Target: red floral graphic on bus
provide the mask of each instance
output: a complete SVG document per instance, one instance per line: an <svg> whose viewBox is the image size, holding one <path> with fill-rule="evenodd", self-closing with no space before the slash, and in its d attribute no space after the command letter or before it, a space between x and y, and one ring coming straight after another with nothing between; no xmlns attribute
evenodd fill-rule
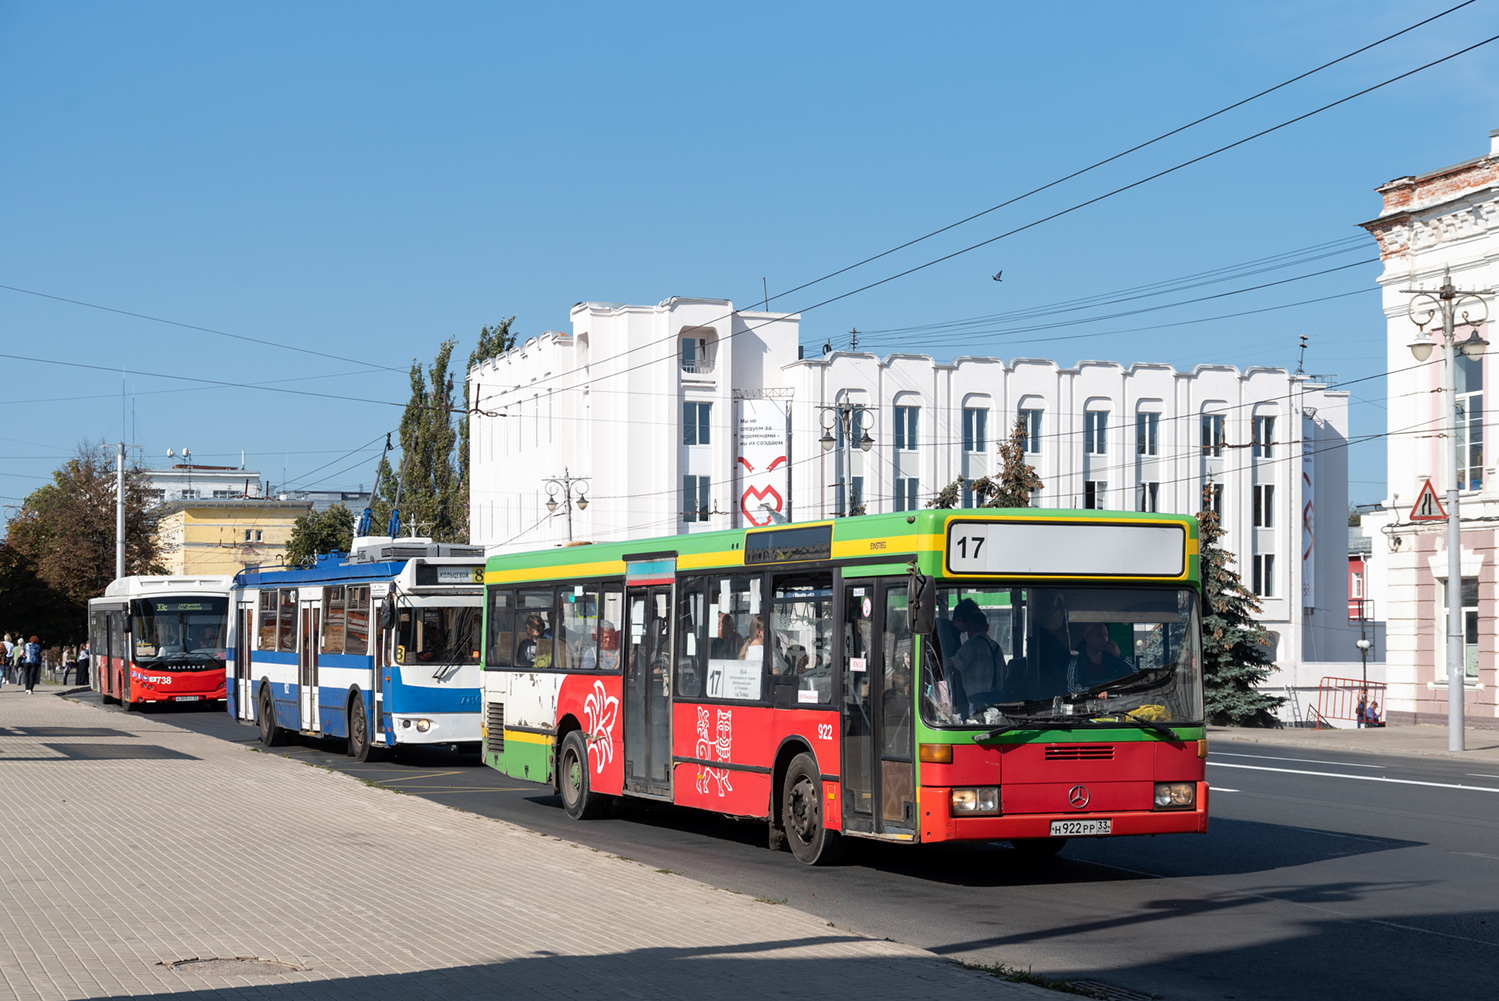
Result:
<svg viewBox="0 0 1499 1001"><path fill-rule="evenodd" d="M607 694L601 680L594 680L593 691L585 698L584 711L588 719L588 751L590 759L594 759L597 751L595 770L601 774L614 757L613 729L619 717L619 699Z"/></svg>

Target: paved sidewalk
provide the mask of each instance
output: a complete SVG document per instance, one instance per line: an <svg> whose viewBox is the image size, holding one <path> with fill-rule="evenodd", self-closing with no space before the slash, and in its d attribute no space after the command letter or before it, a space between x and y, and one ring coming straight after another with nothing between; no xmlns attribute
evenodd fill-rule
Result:
<svg viewBox="0 0 1499 1001"><path fill-rule="evenodd" d="M1053 1000L1060 995L966 970L913 947L861 938L799 911L753 900L565 841L363 784L353 778L166 725L147 716L112 714L39 692L29 698L8 685L0 694L0 991L21 1001L175 994L217 1001L408 998L733 998L847 996L905 1001L942 995ZM169 965L183 960L247 958L286 965L261 973L243 963Z"/></svg>
<svg viewBox="0 0 1499 1001"><path fill-rule="evenodd" d="M1465 731L1463 752L1448 751L1448 731L1446 726L1419 725L1354 729L1328 728L1321 729L1301 728L1267 729L1250 728L1210 727L1208 731L1210 747L1217 742L1247 742L1268 745L1393 754L1499 763L1499 730L1470 728Z"/></svg>

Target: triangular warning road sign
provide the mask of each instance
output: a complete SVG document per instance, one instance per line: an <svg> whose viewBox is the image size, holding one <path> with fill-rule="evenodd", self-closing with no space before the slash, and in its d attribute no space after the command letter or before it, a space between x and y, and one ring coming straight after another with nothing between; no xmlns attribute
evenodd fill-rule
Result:
<svg viewBox="0 0 1499 1001"><path fill-rule="evenodd" d="M1446 512L1439 500L1430 479L1426 479L1409 516L1410 521L1441 521L1447 518Z"/></svg>

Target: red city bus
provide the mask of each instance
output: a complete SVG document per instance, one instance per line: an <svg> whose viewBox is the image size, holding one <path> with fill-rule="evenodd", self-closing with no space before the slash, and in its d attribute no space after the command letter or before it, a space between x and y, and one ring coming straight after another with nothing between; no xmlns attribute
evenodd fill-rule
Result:
<svg viewBox="0 0 1499 1001"><path fill-rule="evenodd" d="M135 576L118 579L107 586L105 596L89 601L90 683L106 703L122 703L128 712L150 703L224 700L228 596L232 578L228 575L195 576Z"/></svg>
<svg viewBox="0 0 1499 1001"><path fill-rule="evenodd" d="M902 843L1002 839L1029 853L1056 852L1068 838L1206 831L1207 801L1196 521L1184 516L1108 512L987 509L983 511L932 510L491 557L485 573L484 761L513 777L553 783L572 818L596 817L613 797L655 800L768 822L771 845L785 844L805 864L830 861L848 836Z"/></svg>

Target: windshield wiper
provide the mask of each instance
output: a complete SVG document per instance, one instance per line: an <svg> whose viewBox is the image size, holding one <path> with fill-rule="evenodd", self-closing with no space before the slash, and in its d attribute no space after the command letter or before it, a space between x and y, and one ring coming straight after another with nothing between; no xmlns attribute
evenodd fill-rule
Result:
<svg viewBox="0 0 1499 1001"><path fill-rule="evenodd" d="M1147 720L1130 715L1130 711L1114 710L1103 710L1090 714L1090 716L1108 716L1130 724L1155 731L1163 735L1173 742L1177 742L1181 739L1169 728L1153 721Z"/></svg>
<svg viewBox="0 0 1499 1001"><path fill-rule="evenodd" d="M1062 723L1075 724L1080 721L1080 717L1074 716L1037 715L1033 716L1010 716L1011 721L985 732L974 735L973 739L976 743L988 740L1011 730L1024 728L1034 723Z"/></svg>

